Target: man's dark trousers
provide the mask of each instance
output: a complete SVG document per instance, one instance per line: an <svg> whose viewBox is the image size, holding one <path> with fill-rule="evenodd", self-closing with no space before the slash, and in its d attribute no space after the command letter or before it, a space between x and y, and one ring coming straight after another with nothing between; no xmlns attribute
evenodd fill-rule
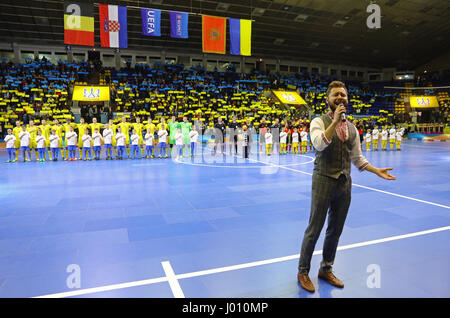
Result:
<svg viewBox="0 0 450 318"><path fill-rule="evenodd" d="M304 235L301 250L298 269L300 274L305 274L309 273L311 260L315 246L325 222L328 211L328 222L322 255L323 258L319 268L323 272L330 272L334 261L339 238L342 232L351 200L351 177L341 174L337 179L319 174L314 172L312 179L312 192L311 209L309 223Z"/></svg>

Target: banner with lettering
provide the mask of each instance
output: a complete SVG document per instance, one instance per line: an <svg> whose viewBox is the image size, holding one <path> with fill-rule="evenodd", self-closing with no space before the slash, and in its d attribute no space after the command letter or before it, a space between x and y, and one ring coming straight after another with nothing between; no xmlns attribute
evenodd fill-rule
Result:
<svg viewBox="0 0 450 318"><path fill-rule="evenodd" d="M171 33L171 37L174 38L182 38L187 39L188 37L188 13L180 12L170 12Z"/></svg>
<svg viewBox="0 0 450 318"><path fill-rule="evenodd" d="M74 101L109 101L110 99L110 93L109 86L74 86L73 94L72 99Z"/></svg>
<svg viewBox="0 0 450 318"><path fill-rule="evenodd" d="M161 10L153 9L142 8L141 10L142 24L142 34L148 36L161 36Z"/></svg>
<svg viewBox="0 0 450 318"><path fill-rule="evenodd" d="M439 107L439 104L437 99L436 96L411 96L410 99L410 106L413 108L434 108Z"/></svg>

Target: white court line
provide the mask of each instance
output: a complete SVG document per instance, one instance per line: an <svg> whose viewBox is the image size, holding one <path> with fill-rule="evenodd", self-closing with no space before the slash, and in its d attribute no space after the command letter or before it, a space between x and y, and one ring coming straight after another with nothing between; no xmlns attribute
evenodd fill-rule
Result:
<svg viewBox="0 0 450 318"><path fill-rule="evenodd" d="M450 209L450 206L445 205L432 202L419 199L407 196L394 193L378 189L365 186L353 183L352 184L352 185L357 187L364 188L370 190L387 194L419 202L444 208L449 209ZM264 163L271 166L280 168L300 173L312 176L312 173L302 171L284 166L282 166L266 162L260 161L253 159L249 159L249 160L261 163Z"/></svg>
<svg viewBox="0 0 450 318"><path fill-rule="evenodd" d="M124 283L115 284L104 286L85 289L80 289L72 291L46 295L42 296L34 297L32 298L60 298L77 296L95 293L108 291L126 288L141 286L147 285L164 282L168 281L167 277L158 277L160 278L155 278L137 281Z"/></svg>
<svg viewBox="0 0 450 318"><path fill-rule="evenodd" d="M298 259L300 254L296 254L283 257L275 258L235 265L211 269L176 275L174 274L171 265L167 272L163 264L163 266L167 276L156 278L132 282L116 284L93 288L76 290L74 291L58 293L35 297L33 298L56 298L76 296L100 292L153 284L168 281L174 283L175 281L175 288L171 286L175 296L183 294L181 287L177 290L179 286L178 280L182 279L195 277L248 268L292 260ZM420 236L443 231L450 230L450 226L446 226L438 228L389 237L357 243L340 246L338 246L337 250L344 250L383 243L408 238ZM313 255L318 255L322 254L322 250L314 251Z"/></svg>
<svg viewBox="0 0 450 318"><path fill-rule="evenodd" d="M185 298L184 294L179 283L171 265L169 261L165 261L161 263L169 283L170 287L175 298Z"/></svg>

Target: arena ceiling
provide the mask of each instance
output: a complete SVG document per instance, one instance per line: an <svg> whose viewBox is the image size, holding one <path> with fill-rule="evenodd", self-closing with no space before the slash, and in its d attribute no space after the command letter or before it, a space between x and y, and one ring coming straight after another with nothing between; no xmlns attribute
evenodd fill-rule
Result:
<svg viewBox="0 0 450 318"><path fill-rule="evenodd" d="M139 9L128 8L128 45L130 49L143 50L153 49L196 54L201 54L201 14L250 19L254 20L252 36L252 56L256 57L289 59L374 67L396 67L400 69L412 69L448 52L450 47L450 2L441 0L380 0L376 1L358 0L225 0L218 1L201 0L144 0L140 1L124 0L97 0L92 2L170 10L188 11L194 14L189 17L189 39L170 39L169 13L162 13L162 34L161 38L141 36L141 21ZM63 15L63 0L0 0L0 41L9 42L62 45L64 40ZM369 29L366 25L366 20L370 13L366 12L367 5L373 2L381 6L381 29ZM98 13L97 4L94 8L96 30L95 35L96 47L100 47Z"/></svg>

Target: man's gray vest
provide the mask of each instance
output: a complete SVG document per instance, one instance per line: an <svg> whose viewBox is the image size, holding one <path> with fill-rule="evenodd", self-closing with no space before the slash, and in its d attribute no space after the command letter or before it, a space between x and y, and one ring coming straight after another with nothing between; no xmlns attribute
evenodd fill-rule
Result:
<svg viewBox="0 0 450 318"><path fill-rule="evenodd" d="M331 177L337 179L343 173L347 178L350 176L351 166L350 154L352 145L355 140L356 132L352 124L347 121L348 134L349 134L348 138L346 142L342 142L337 135L336 130L334 133L330 144L322 151L316 151L316 157L314 163L314 173ZM328 128L332 121L328 115L323 115L321 118L324 124L325 130Z"/></svg>

